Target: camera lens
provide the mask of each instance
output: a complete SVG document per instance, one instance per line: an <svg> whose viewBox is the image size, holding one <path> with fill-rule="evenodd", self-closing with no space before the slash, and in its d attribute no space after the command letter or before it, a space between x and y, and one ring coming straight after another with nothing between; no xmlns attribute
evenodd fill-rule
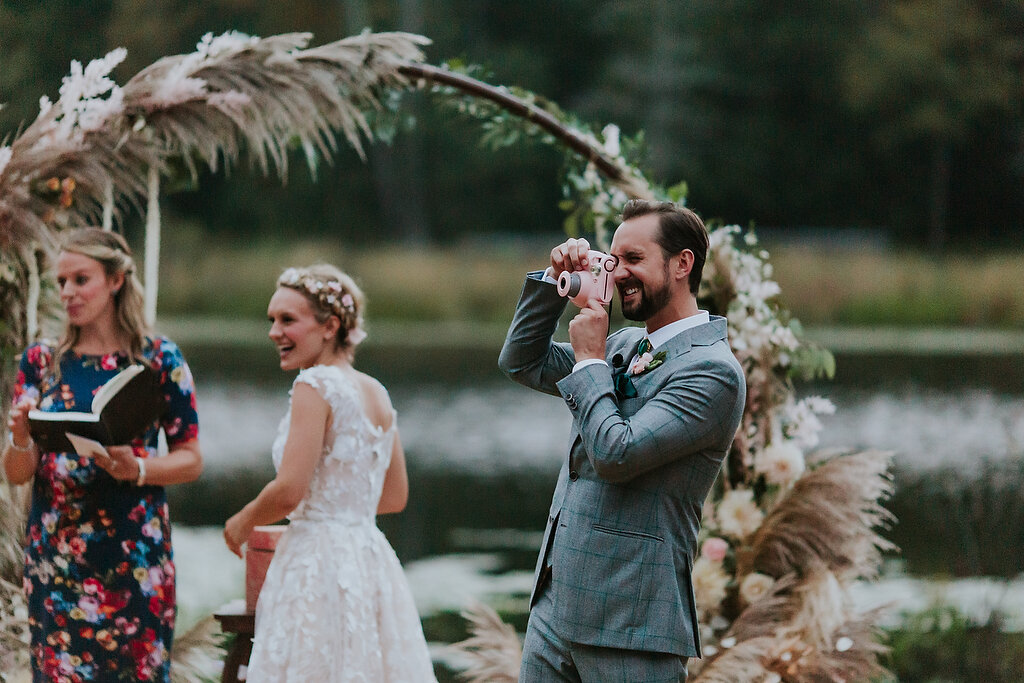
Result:
<svg viewBox="0 0 1024 683"><path fill-rule="evenodd" d="M579 274L573 272L569 277L568 297L574 297L579 294L582 284L582 280Z"/></svg>
<svg viewBox="0 0 1024 683"><path fill-rule="evenodd" d="M559 275L557 289L559 295L565 297L571 298L578 295L582 285L580 274L564 271Z"/></svg>

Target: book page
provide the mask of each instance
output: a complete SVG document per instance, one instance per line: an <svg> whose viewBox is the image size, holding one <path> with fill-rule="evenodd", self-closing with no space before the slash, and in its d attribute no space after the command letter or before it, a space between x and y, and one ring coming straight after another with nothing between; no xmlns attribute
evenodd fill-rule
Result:
<svg viewBox="0 0 1024 683"><path fill-rule="evenodd" d="M64 422L95 423L99 422L99 416L98 414L75 411L59 412L44 411L37 409L33 409L28 414L29 421L52 422Z"/></svg>
<svg viewBox="0 0 1024 683"><path fill-rule="evenodd" d="M101 459L111 457L105 447L97 441L68 432L64 433L73 446L75 450L79 455Z"/></svg>
<svg viewBox="0 0 1024 683"><path fill-rule="evenodd" d="M139 364L134 364L123 370L109 380L97 390L93 398L91 412L95 414L100 414L108 401L125 385L136 375L145 369L143 365Z"/></svg>

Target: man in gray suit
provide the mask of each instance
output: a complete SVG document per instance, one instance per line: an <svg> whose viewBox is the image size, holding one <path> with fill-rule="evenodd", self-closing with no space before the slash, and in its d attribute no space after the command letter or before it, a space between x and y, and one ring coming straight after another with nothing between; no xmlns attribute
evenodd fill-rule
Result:
<svg viewBox="0 0 1024 683"><path fill-rule="evenodd" d="M585 269L589 243L572 238L552 250L548 271L529 274L498 363L513 380L536 390L562 397L574 418L570 446L558 478L536 572L520 677L520 681L685 681L687 657L700 656L697 617L691 575L703 504L740 424L745 398L745 376L728 343L726 319L698 310L696 298L708 246L707 230L696 213L671 203L628 201L610 247L617 261L613 275L625 318L645 323L645 328L627 327L608 335L608 313L593 300L569 323L569 344L551 340L566 303L553 284L561 272Z"/></svg>

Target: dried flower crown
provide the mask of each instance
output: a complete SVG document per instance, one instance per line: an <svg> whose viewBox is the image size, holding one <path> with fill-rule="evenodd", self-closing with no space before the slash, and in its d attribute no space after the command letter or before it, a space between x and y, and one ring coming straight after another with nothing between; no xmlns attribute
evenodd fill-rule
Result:
<svg viewBox="0 0 1024 683"><path fill-rule="evenodd" d="M294 267L284 270L278 281L280 285L303 291L318 303L320 307L338 316L347 331L346 342L353 346L361 342L366 337L361 318L356 311L355 299L350 292L345 291L344 286L337 280L302 272Z"/></svg>
<svg viewBox="0 0 1024 683"><path fill-rule="evenodd" d="M287 268L279 279L281 284L294 288L301 288L314 298L325 308L340 316L344 315L343 311L353 315L355 311L354 300L350 293L345 292L341 283L335 280L326 280L307 274L302 274L295 268Z"/></svg>

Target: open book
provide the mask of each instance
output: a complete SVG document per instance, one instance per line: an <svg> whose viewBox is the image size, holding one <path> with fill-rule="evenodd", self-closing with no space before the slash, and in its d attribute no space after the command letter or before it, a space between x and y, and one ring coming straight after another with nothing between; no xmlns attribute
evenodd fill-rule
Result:
<svg viewBox="0 0 1024 683"><path fill-rule="evenodd" d="M106 446L126 444L143 433L165 410L165 400L159 382L158 373L140 364L134 364L120 372L99 388L93 398L91 412L55 412L32 410L28 415L30 432L42 452L75 452L74 448L66 436L68 432L94 440Z"/></svg>

